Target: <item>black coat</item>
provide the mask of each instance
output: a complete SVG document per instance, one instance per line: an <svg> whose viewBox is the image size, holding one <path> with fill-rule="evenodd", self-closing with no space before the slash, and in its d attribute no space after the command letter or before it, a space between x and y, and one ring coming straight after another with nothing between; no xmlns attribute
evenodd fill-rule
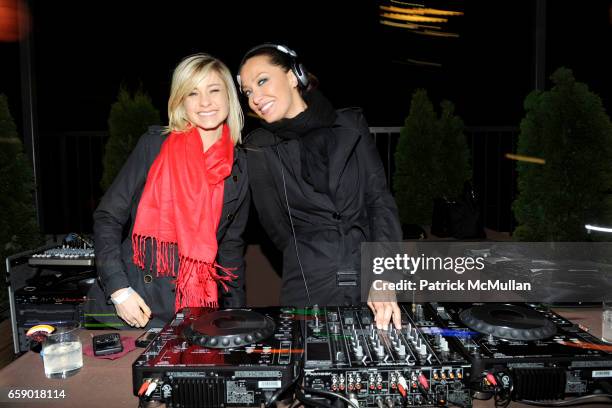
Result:
<svg viewBox="0 0 612 408"><path fill-rule="evenodd" d="M306 133L292 139L286 139L270 130L258 129L248 136L245 143L252 196L262 225L275 245L283 254L283 277L281 297L282 305L303 305L307 304L332 305L352 304L360 302L360 243L367 241L401 241L402 237L396 204L387 187L384 169L374 142L361 111L356 109L337 110L332 127L320 128L310 120L305 125ZM329 181L327 193L319 192L302 175L304 158L299 151L313 136L321 136L327 145L326 159ZM340 281L356 281L356 286L341 286ZM306 293L304 277L307 283L310 301ZM292 231L291 220L295 231L295 241ZM321 163L315 163L314 169Z"/></svg>
<svg viewBox="0 0 612 408"><path fill-rule="evenodd" d="M96 264L100 285L94 285L90 291L86 311L90 313L115 313L114 305L109 301L109 296L118 289L130 286L140 295L151 309L153 316L149 326L161 326L166 323L173 317L175 299L173 277L156 277L155 266L152 271L139 269L132 262L133 253L131 239L134 221L149 169L157 156L166 137L161 127L152 127L141 138L116 178L102 199L93 215L96 259ZM237 268L238 280L229 283L231 287L230 293L220 293L220 302L222 306L235 307L243 306L246 301L244 289L244 245L242 234L247 221L250 202L248 191L246 156L243 149L235 148L234 163L231 175L225 180L223 208L217 234L219 244L217 262L223 266ZM152 251L148 248L146 265L150 265L150 256ZM98 321L110 321L102 316L98 316Z"/></svg>

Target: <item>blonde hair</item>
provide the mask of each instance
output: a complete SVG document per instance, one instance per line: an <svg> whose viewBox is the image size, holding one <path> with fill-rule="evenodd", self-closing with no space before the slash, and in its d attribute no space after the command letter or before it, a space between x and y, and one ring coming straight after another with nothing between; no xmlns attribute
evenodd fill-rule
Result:
<svg viewBox="0 0 612 408"><path fill-rule="evenodd" d="M231 73L224 63L208 54L201 53L187 57L180 62L173 73L170 95L168 103L168 113L169 123L166 129L168 132L175 131L183 131L192 125L188 119L183 106L184 99L192 90L212 72L216 72L223 81L227 90L229 107L228 117L226 121L229 127L231 138L234 144L241 142L241 132L244 122L244 118L241 106Z"/></svg>

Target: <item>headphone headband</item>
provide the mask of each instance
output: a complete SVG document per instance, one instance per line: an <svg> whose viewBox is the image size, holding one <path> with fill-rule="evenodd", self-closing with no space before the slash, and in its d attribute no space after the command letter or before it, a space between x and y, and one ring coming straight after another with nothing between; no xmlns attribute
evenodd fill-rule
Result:
<svg viewBox="0 0 612 408"><path fill-rule="evenodd" d="M298 62L297 57L298 59L297 53L293 50L286 46L281 44L265 43L256 46L247 51L241 61L239 66L239 70L244 65L245 61L257 51L263 49L273 49L282 53L288 56L290 60L290 68L297 78L300 87L305 88L308 86L309 82L307 73L302 64ZM241 92L241 81L239 73L237 76L238 86Z"/></svg>

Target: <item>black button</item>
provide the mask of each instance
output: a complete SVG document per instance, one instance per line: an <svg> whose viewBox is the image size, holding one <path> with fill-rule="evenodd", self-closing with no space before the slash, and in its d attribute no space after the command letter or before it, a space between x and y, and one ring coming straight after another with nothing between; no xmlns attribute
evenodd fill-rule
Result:
<svg viewBox="0 0 612 408"><path fill-rule="evenodd" d="M234 215L233 213L229 213L227 216L227 218L230 222L231 221L234 219Z"/></svg>
<svg viewBox="0 0 612 408"><path fill-rule="evenodd" d="M238 178L237 175L233 175L232 179L233 179L234 182L237 182Z"/></svg>
<svg viewBox="0 0 612 408"><path fill-rule="evenodd" d="M332 215L334 219L338 220L342 218L341 214L337 212L334 212Z"/></svg>
<svg viewBox="0 0 612 408"><path fill-rule="evenodd" d="M145 276L144 274L143 280L144 278L144 283L148 283L147 284L151 283L153 279L152 275L148 274L146 274Z"/></svg>

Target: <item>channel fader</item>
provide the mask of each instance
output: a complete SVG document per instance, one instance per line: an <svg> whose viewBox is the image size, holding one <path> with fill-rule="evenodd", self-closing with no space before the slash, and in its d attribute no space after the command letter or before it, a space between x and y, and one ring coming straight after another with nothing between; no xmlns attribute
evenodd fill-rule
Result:
<svg viewBox="0 0 612 408"><path fill-rule="evenodd" d="M444 330L436 326L430 311L418 305L400 305L402 312L402 329L398 330L391 326L386 330L377 330L371 312L367 306L353 307L314 308L307 309L303 329L305 335L304 380L308 398L324 399L326 391L340 394L362 407L445 406L450 403L466 407L471 407L471 399L467 384L470 374L470 365L464 357L452 350Z"/></svg>

